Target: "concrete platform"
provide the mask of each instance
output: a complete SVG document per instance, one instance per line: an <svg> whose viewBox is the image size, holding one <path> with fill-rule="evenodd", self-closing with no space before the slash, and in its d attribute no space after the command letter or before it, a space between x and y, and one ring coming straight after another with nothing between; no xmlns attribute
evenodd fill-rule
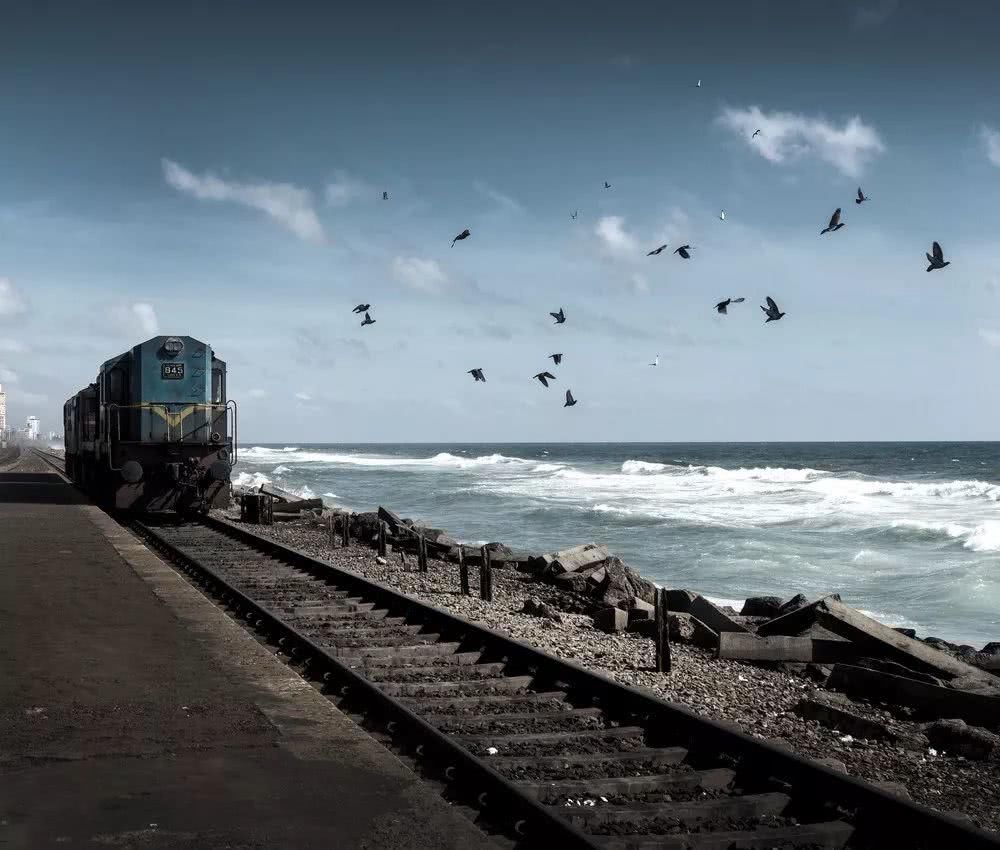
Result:
<svg viewBox="0 0 1000 850"><path fill-rule="evenodd" d="M99 846L165 848L483 848L492 846L477 828L283 664L183 578L55 474L0 473L0 848Z"/></svg>

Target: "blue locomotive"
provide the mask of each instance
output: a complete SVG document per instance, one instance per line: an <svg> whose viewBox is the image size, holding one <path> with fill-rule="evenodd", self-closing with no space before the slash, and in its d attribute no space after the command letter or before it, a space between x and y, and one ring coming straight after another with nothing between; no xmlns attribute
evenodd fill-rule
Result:
<svg viewBox="0 0 1000 850"><path fill-rule="evenodd" d="M236 403L226 398L226 363L216 357L210 346L189 336L157 336L103 363L94 383L75 394L64 405L65 458L67 475L102 504L129 511L207 511L210 507L228 505L231 493L230 472L235 461L237 414Z"/></svg>

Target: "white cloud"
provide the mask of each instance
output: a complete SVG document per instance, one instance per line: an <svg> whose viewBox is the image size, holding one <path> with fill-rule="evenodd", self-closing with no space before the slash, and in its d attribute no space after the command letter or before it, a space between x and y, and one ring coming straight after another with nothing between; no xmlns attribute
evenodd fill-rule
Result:
<svg viewBox="0 0 1000 850"><path fill-rule="evenodd" d="M635 272L630 279L630 284L633 291L639 294L644 294L649 292L649 285L645 276Z"/></svg>
<svg viewBox="0 0 1000 850"><path fill-rule="evenodd" d="M522 211L522 205L509 196L502 193L482 181L478 180L474 182L474 188L482 195L508 211L517 212Z"/></svg>
<svg viewBox="0 0 1000 850"><path fill-rule="evenodd" d="M757 105L744 109L725 108L717 120L731 130L771 163L782 163L808 156L815 157L832 165L850 178L859 176L868 159L886 150L876 130L863 122L859 116L850 117L841 128L823 118L785 112L764 113ZM760 135L752 136L757 129L761 130Z"/></svg>
<svg viewBox="0 0 1000 850"><path fill-rule="evenodd" d="M0 338L0 352L18 354L27 352L27 347L22 343L16 340L7 338Z"/></svg>
<svg viewBox="0 0 1000 850"><path fill-rule="evenodd" d="M605 252L613 256L624 259L633 259L639 250L638 242L634 236L626 231L624 225L624 218L620 216L606 216L599 219L595 227L595 233L599 238Z"/></svg>
<svg viewBox="0 0 1000 850"><path fill-rule="evenodd" d="M0 365L0 383L18 383L19 378L16 372Z"/></svg>
<svg viewBox="0 0 1000 850"><path fill-rule="evenodd" d="M208 172L202 175L196 175L174 161L163 159L162 165L166 182L176 190L202 200L231 201L263 212L304 240L319 242L325 241L325 233L313 207L312 196L309 191L286 183L241 183L224 180Z"/></svg>
<svg viewBox="0 0 1000 850"><path fill-rule="evenodd" d="M308 402L312 400L312 396L307 392L299 391L301 392L296 392L294 397L299 401Z"/></svg>
<svg viewBox="0 0 1000 850"><path fill-rule="evenodd" d="M159 331L158 321L153 305L143 302L117 304L111 307L108 314L113 323L124 334L133 335L140 333L148 337L157 335Z"/></svg>
<svg viewBox="0 0 1000 850"><path fill-rule="evenodd" d="M1000 167L1000 131L984 125L980 129L980 134L986 150L987 157L993 165Z"/></svg>
<svg viewBox="0 0 1000 850"><path fill-rule="evenodd" d="M854 18L855 26L863 28L877 27L886 21L898 8L898 0L878 0L873 6L861 6L855 11Z"/></svg>
<svg viewBox="0 0 1000 850"><path fill-rule="evenodd" d="M254 388L249 390L247 394L250 398L260 399L267 396L267 392L260 388Z"/></svg>
<svg viewBox="0 0 1000 850"><path fill-rule="evenodd" d="M0 277L0 318L11 317L22 314L28 310L28 300L15 286L11 280L5 277Z"/></svg>
<svg viewBox="0 0 1000 850"><path fill-rule="evenodd" d="M986 344L992 347L1000 348L1000 330L980 329L979 334Z"/></svg>
<svg viewBox="0 0 1000 850"><path fill-rule="evenodd" d="M335 171L333 180L327 183L325 190L326 202L332 206L341 207L346 206L352 202L366 197L370 199L381 196L381 192L361 179L355 178L343 171Z"/></svg>
<svg viewBox="0 0 1000 850"><path fill-rule="evenodd" d="M434 294L439 293L449 284L449 279L436 260L414 257L406 257L396 256L393 261L391 267L392 272L397 281L416 291Z"/></svg>

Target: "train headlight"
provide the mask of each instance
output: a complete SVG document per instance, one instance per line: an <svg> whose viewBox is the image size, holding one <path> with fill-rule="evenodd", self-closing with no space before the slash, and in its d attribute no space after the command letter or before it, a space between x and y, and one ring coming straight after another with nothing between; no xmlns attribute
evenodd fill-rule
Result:
<svg viewBox="0 0 1000 850"><path fill-rule="evenodd" d="M169 337L164 343L164 350L170 355L175 356L183 350L184 346L183 341L176 337Z"/></svg>

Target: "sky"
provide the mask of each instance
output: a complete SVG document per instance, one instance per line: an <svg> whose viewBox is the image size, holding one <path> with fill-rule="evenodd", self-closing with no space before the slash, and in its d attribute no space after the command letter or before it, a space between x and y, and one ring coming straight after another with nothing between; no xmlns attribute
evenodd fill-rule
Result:
<svg viewBox="0 0 1000 850"><path fill-rule="evenodd" d="M229 394L239 402L241 438L253 442L921 440L996 439L1000 412L1000 238L996 213L1000 190L1000 3L908 0L660 3L535 0L502 4L443 2L145 4L89 1L5 4L0 40L0 371L12 424L38 414L44 431L60 431L62 401L94 379L100 362L160 332L205 339L229 366ZM928 275L925 256L936 239L952 265ZM759 306L770 294L787 316L766 326ZM352 307L369 302L375 324L362 328ZM847 226L819 236L837 206ZM721 317L712 306L726 297L746 297ZM548 390L531 377L546 367L558 376ZM671 252L682 243L694 246L688 261ZM563 307L568 321L557 327L548 313ZM580 404L561 406L568 387ZM852 203L859 184L871 200ZM485 385L465 372L482 367Z"/></svg>

